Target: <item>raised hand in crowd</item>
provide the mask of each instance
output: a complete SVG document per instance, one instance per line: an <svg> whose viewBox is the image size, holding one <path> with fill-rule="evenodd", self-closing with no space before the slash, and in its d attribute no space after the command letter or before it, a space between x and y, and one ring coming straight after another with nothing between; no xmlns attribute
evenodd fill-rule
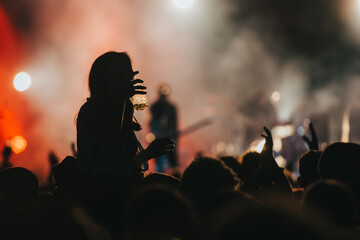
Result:
<svg viewBox="0 0 360 240"><path fill-rule="evenodd" d="M52 167L58 164L60 161L58 157L55 153L54 151L50 151L48 154L48 159L51 166Z"/></svg>
<svg viewBox="0 0 360 240"><path fill-rule="evenodd" d="M254 174L246 181L242 187L243 191L248 191L252 193L257 192L265 192L279 191L288 194L292 196L292 188L287 178L284 174L283 169L278 166L275 160L273 153L273 141L271 131L266 127L264 127L266 134L260 135L265 138L265 143L260 155L261 155L261 162L260 166Z"/></svg>
<svg viewBox="0 0 360 240"><path fill-rule="evenodd" d="M159 157L166 154L171 152L174 151L175 145L175 141L169 138L158 138L160 139L156 139L152 142L150 144L144 151L144 157L148 160L153 159L151 158Z"/></svg>
<svg viewBox="0 0 360 240"><path fill-rule="evenodd" d="M262 167L268 169L273 169L277 170L279 168L274 158L273 153L273 140L271 132L267 127L264 127L266 134L261 134L261 136L265 138L265 143L261 152L262 160Z"/></svg>
<svg viewBox="0 0 360 240"><path fill-rule="evenodd" d="M260 167L260 171L262 171L266 177L269 184L270 183L275 187L286 191L291 192L291 186L289 182L283 172L283 168L280 168L276 162L274 157L273 150L273 140L271 132L267 127L263 127L267 135L263 134L261 136L265 138L265 143L261 153L261 157L262 163Z"/></svg>
<svg viewBox="0 0 360 240"><path fill-rule="evenodd" d="M5 146L2 153L3 157L3 162L1 168L1 170L6 168L11 167L10 160L10 156L11 158L12 151L10 146Z"/></svg>
<svg viewBox="0 0 360 240"><path fill-rule="evenodd" d="M307 145L310 151L311 150L319 150L319 148L318 139L312 122L310 122L309 127L311 135L311 140L308 136L304 135L303 138L303 139Z"/></svg>

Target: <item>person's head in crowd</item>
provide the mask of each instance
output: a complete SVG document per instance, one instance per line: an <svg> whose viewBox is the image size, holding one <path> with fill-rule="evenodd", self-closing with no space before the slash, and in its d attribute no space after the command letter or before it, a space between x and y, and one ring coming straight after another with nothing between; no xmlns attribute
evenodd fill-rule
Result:
<svg viewBox="0 0 360 240"><path fill-rule="evenodd" d="M324 149L319 161L318 165L319 175L321 179L334 179L342 182L349 186L355 197L358 203L360 203L360 145L355 143L336 142L331 144Z"/></svg>
<svg viewBox="0 0 360 240"><path fill-rule="evenodd" d="M314 218L310 219L295 211L291 211L284 207L266 205L258 208L252 208L247 211L241 211L230 218L229 218L227 222L220 223L219 229L214 234L213 239L223 240L238 239L272 239L283 240L292 239L301 240L305 239L314 240L325 240L327 236L325 229L319 221L315 222Z"/></svg>
<svg viewBox="0 0 360 240"><path fill-rule="evenodd" d="M118 101L119 98L123 101L129 98L129 88L130 86L129 81L138 73L133 71L131 60L129 56L126 52L119 52L111 51L103 54L96 59L92 65L89 76L89 82L90 98L95 101Z"/></svg>
<svg viewBox="0 0 360 240"><path fill-rule="evenodd" d="M355 200L351 190L348 186L341 182L334 180L326 179L328 180L318 180L313 183L305 190L302 203L304 208L309 210L318 212L328 219L331 219L336 225L347 226L353 226L355 219L356 210Z"/></svg>
<svg viewBox="0 0 360 240"><path fill-rule="evenodd" d="M202 224L199 230L200 235L198 239L212 239L221 228L225 224L240 214L251 209L255 209L261 207L261 203L251 195L242 191L236 190L226 190L216 195L213 202L212 201L212 206L208 210L209 214L204 218L200 219Z"/></svg>
<svg viewBox="0 0 360 240"><path fill-rule="evenodd" d="M220 156L219 159L223 161L225 164L227 166L233 170L236 174L239 179L242 180L243 170L242 171L242 166L239 161L237 156L227 155L223 155L225 156Z"/></svg>
<svg viewBox="0 0 360 240"><path fill-rule="evenodd" d="M241 155L239 160L241 164L242 168L242 178L245 182L247 180L249 176L250 176L257 171L261 164L261 154L255 151L247 151Z"/></svg>
<svg viewBox="0 0 360 240"><path fill-rule="evenodd" d="M108 232L99 225L89 216L85 212L80 206L76 206L63 199L59 199L49 194L40 193L37 199L24 207L11 207L2 212L2 226L4 228L1 234L2 238L5 234L6 237L1 239L54 239L58 240L63 239L89 239L95 236L99 239L110 239ZM80 216L79 212L83 212Z"/></svg>
<svg viewBox="0 0 360 240"><path fill-rule="evenodd" d="M166 185L174 189L179 189L181 184L181 180L171 175L164 173L157 172L153 172L146 176L145 177L142 181L141 185L150 185L159 184Z"/></svg>
<svg viewBox="0 0 360 240"><path fill-rule="evenodd" d="M39 192L39 183L37 178L35 174L29 170L25 168L21 167L11 167L13 168L8 168L0 172L0 193L5 201L14 202L22 202L34 199L38 196Z"/></svg>
<svg viewBox="0 0 360 240"><path fill-rule="evenodd" d="M156 239L168 239L164 237L169 237L169 239L188 239L192 236L196 219L195 213L190 201L179 192L166 185L153 183L145 185L134 191L126 203L124 216L125 234L130 239L140 239L141 236L153 236L162 237Z"/></svg>
<svg viewBox="0 0 360 240"><path fill-rule="evenodd" d="M214 202L216 206L225 206L232 202L236 202L246 206L258 207L262 204L250 194L247 193L242 191L234 190L225 190L227 191L223 191L216 195L215 200Z"/></svg>
<svg viewBox="0 0 360 240"><path fill-rule="evenodd" d="M322 153L323 152L315 150L311 150L302 154L298 161L298 165L299 173L298 182L300 187L306 189L310 184L319 179L318 164L320 157Z"/></svg>
<svg viewBox="0 0 360 240"><path fill-rule="evenodd" d="M168 96L169 96L171 92L171 88L169 84L165 83L164 83L160 85L158 89L159 97L162 99L166 99L167 97Z"/></svg>
<svg viewBox="0 0 360 240"><path fill-rule="evenodd" d="M225 163L218 159L203 156L201 157L197 157L185 170L182 177L181 189L183 193L191 199L194 203L197 210L201 212L211 205L211 201L213 201L216 195L223 191L230 190L238 189L240 181L236 175L233 170L226 166Z"/></svg>

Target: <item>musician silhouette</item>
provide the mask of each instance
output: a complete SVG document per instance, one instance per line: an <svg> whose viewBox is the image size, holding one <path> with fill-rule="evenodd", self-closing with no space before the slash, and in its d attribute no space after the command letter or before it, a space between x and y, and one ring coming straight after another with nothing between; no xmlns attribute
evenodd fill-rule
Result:
<svg viewBox="0 0 360 240"><path fill-rule="evenodd" d="M171 91L169 84L163 84L159 86L159 97L157 101L151 105L150 109L151 115L150 128L156 139L164 137L168 137L176 141L178 136L177 121L177 107L167 99ZM165 155L155 158L156 164L156 171L161 172L165 172L168 170L178 167L178 160L176 146L174 151Z"/></svg>

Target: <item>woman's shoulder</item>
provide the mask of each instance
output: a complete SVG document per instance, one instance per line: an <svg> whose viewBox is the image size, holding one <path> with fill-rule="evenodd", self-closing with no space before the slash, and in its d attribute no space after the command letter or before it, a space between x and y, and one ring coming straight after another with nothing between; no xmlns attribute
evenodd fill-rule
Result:
<svg viewBox="0 0 360 240"><path fill-rule="evenodd" d="M89 98L88 98L86 102L80 107L79 114L95 114L99 112L104 109L104 108L100 106L102 105L94 101Z"/></svg>
<svg viewBox="0 0 360 240"><path fill-rule="evenodd" d="M87 100L80 108L79 112L78 113L77 122L79 123L89 122L93 120L94 120L100 116L101 116L101 113L98 111L101 111L101 108L97 107L95 103L92 101Z"/></svg>

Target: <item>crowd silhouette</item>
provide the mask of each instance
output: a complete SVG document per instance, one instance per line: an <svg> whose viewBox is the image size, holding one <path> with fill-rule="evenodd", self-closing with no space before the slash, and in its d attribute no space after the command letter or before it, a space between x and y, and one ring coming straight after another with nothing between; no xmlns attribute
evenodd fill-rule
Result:
<svg viewBox="0 0 360 240"><path fill-rule="evenodd" d="M246 151L239 155L205 156L199 153L180 175L176 176L160 172L148 172L148 160L171 154L175 151L175 141L169 136L160 136L143 149L134 132L141 130L141 126L134 116L134 107L129 99L135 94L146 94L144 86L136 85L144 81L134 78L138 71L133 71L130 56L125 52L107 52L96 59L91 68L89 78L90 96L78 111L76 126L77 132L76 152L60 160L51 152L48 157L52 167L47 187L40 186L35 174L23 167L12 167L9 160L11 156L9 148L4 149L2 169L0 173L0 239L159 239L163 240L188 239L304 239L346 239L351 240L360 239L360 145L353 143L337 142L329 143L325 149L320 149L314 125L310 124L311 137L304 136L303 141L309 147L298 160L299 176L297 180L291 180L283 168L279 167L274 157L272 132L264 125L262 137L266 140L261 152Z"/></svg>

